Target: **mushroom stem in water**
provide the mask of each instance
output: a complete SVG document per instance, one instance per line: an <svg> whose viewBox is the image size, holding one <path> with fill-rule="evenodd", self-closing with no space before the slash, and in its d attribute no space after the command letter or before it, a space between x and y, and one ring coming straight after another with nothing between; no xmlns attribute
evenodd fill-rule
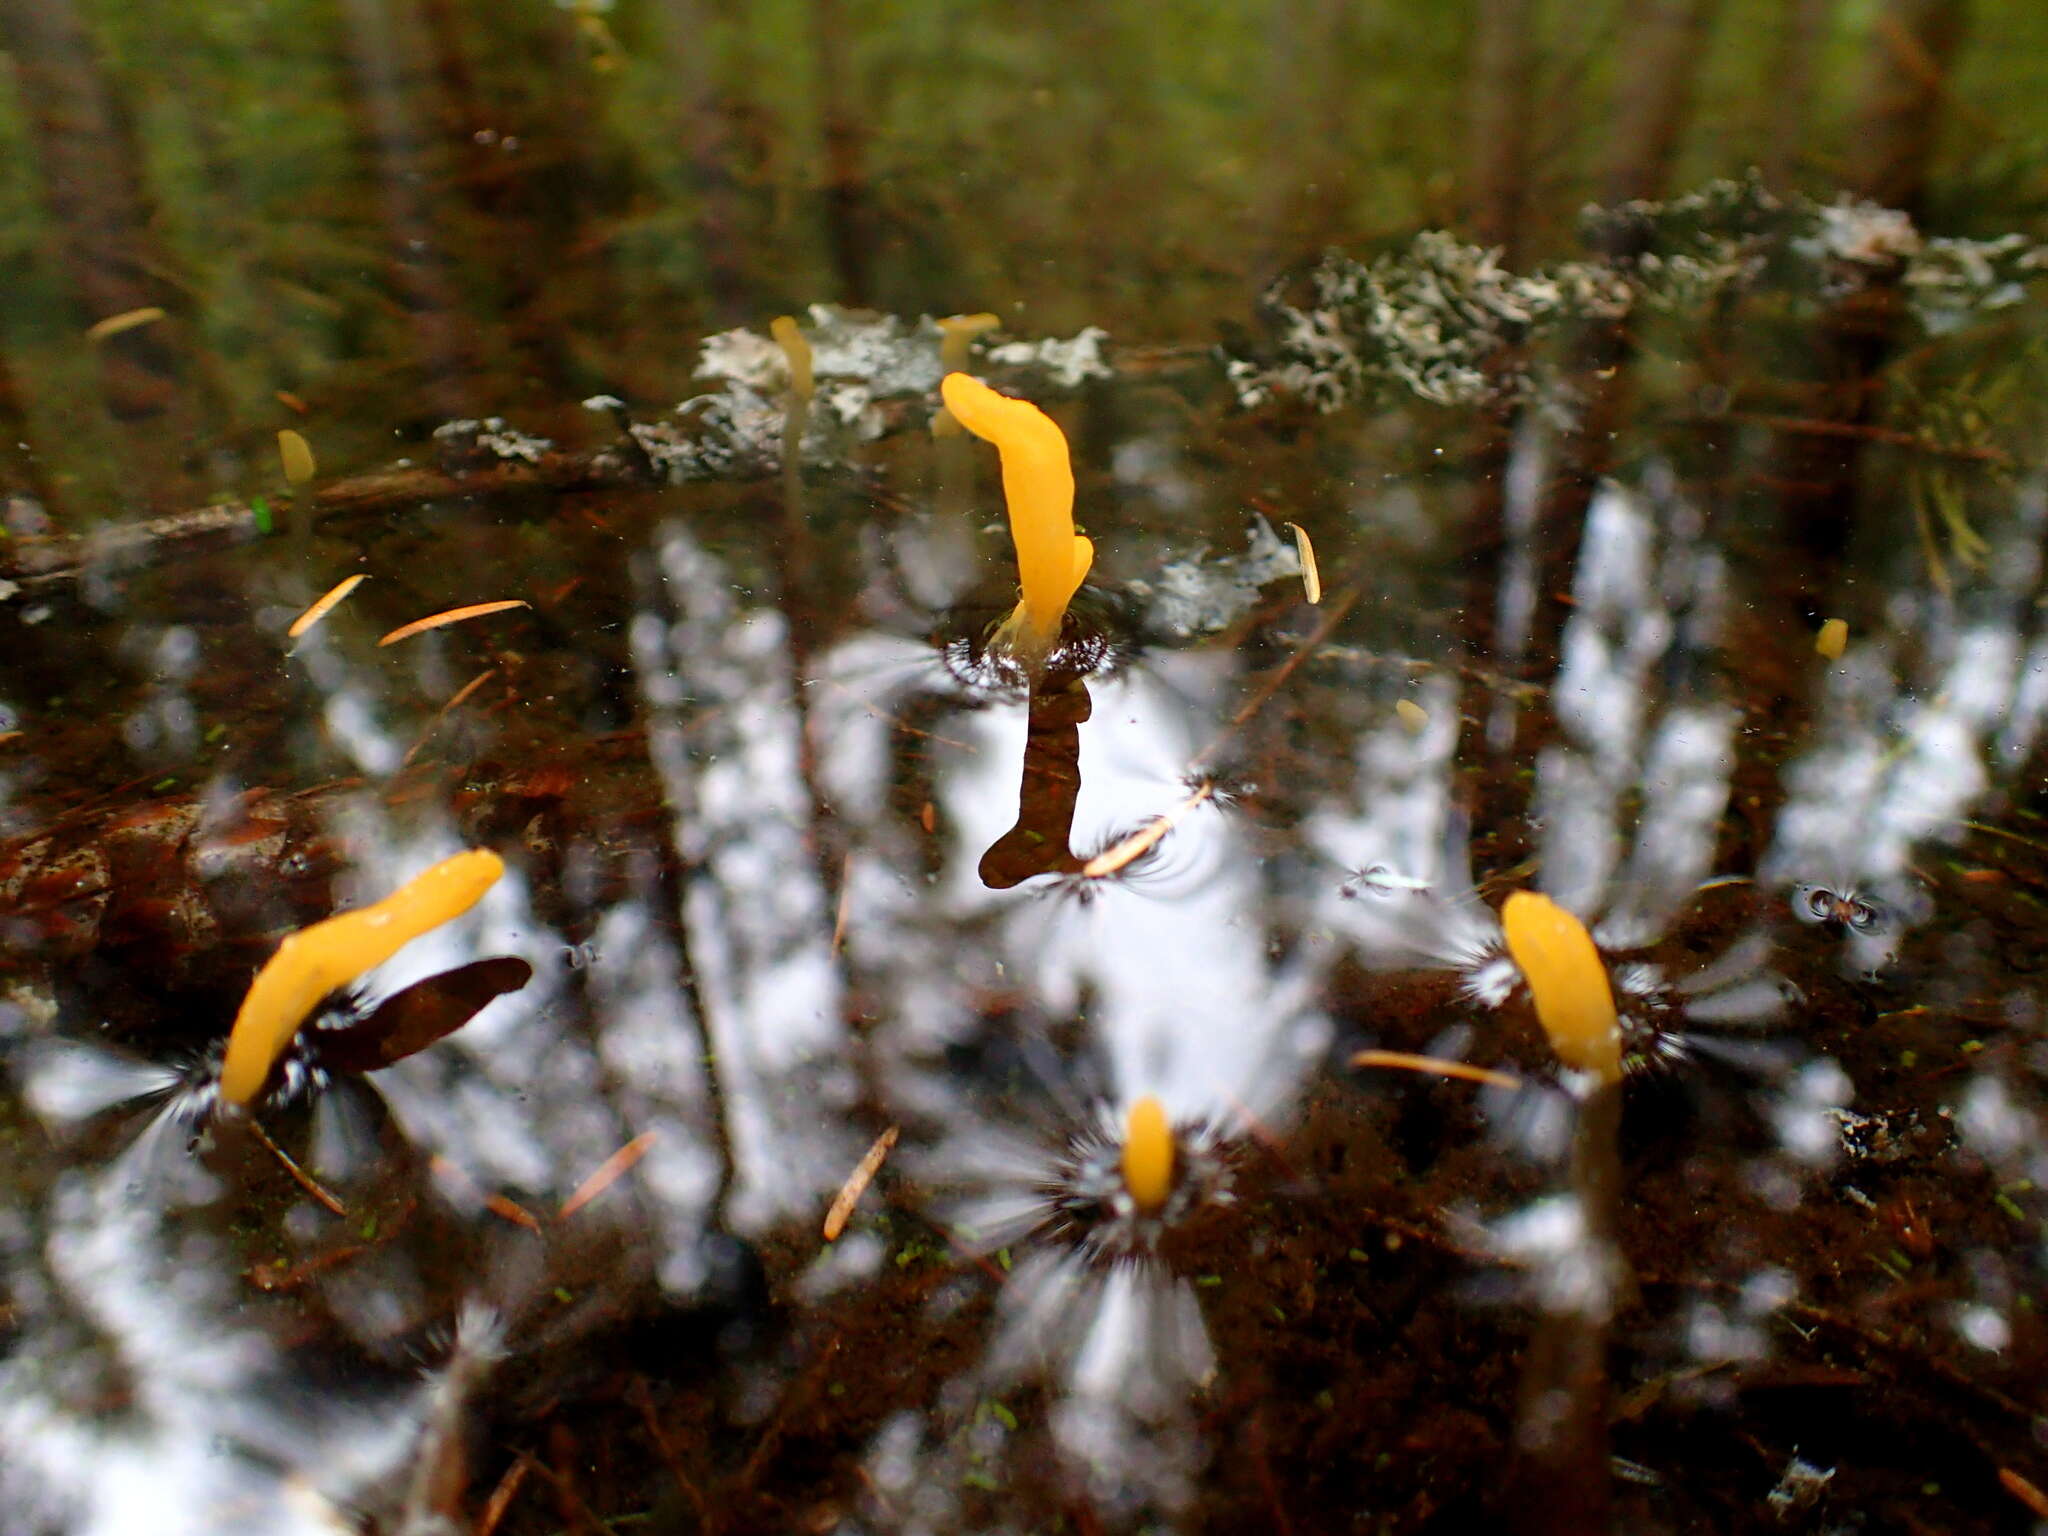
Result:
<svg viewBox="0 0 2048 1536"><path fill-rule="evenodd" d="M1074 483L1067 442L1059 427L1034 404L1002 395L968 374L946 374L941 387L946 406L968 431L998 447L1011 530L1017 554L1022 595L1019 604L997 629L990 643L1036 675L1056 645L1069 601L1092 565L1093 543L1073 530Z"/></svg>
<svg viewBox="0 0 2048 1536"><path fill-rule="evenodd" d="M261 1091L276 1063L308 1015L322 999L395 954L404 944L466 912L499 879L504 867L497 853L472 849L436 864L382 901L311 925L288 936L254 979L239 1010L230 1035L220 1083L221 1100L233 1106L245 1106Z"/></svg>

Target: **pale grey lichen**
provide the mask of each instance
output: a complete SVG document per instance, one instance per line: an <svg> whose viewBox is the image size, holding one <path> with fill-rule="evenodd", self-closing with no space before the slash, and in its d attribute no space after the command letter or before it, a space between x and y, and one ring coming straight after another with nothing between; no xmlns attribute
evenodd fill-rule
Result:
<svg viewBox="0 0 2048 1536"><path fill-rule="evenodd" d="M511 428L502 417L492 416L481 420L461 419L448 421L436 428L432 435L439 454L446 461L465 467L491 462L518 462L536 464L556 446L551 440Z"/></svg>
<svg viewBox="0 0 2048 1536"><path fill-rule="evenodd" d="M1103 355L1103 343L1109 339L1107 331L1090 325L1069 339L1050 338L1035 342L1014 341L991 346L987 353L988 361L999 366L1042 369L1055 387L1073 389L1091 379L1108 379L1114 375Z"/></svg>
<svg viewBox="0 0 2048 1536"><path fill-rule="evenodd" d="M1225 358L1227 374L1247 408L1290 396L1326 412L1360 400L1404 395L1448 406L1545 397L1551 377L1528 360L1529 347L1569 322L1616 322L1639 312L1701 317L1731 293L1768 291L1789 309L1814 312L1870 285L1897 283L1908 296L1910 313L1932 333L1956 328L1975 316L2022 302L2025 281L2048 270L2048 249L2017 235L1989 241L1925 239L1905 213L1846 197L1827 204L1773 194L1753 176L1712 182L1679 198L1589 207L1581 215L1582 236L1597 255L1517 275L1501 265L1500 252L1460 242L1442 231L1423 231L1406 248L1365 262L1332 251L1305 277L1306 302L1290 302L1290 283L1275 284L1262 299L1275 337L1263 356Z"/></svg>
<svg viewBox="0 0 2048 1536"><path fill-rule="evenodd" d="M862 387L873 399L935 391L943 372L938 350L943 334L929 315L909 322L897 316L816 303L809 307L803 333L811 348L813 376L821 386L829 380ZM789 389L788 361L781 347L768 336L743 328L712 335L702 343L697 377L740 383L767 394Z"/></svg>
<svg viewBox="0 0 2048 1536"><path fill-rule="evenodd" d="M1908 264L1902 281L1915 317L1932 334L1944 334L1960 328L1980 315L2019 306L2026 298L2026 282L2048 272L2048 246L2037 245L2020 234L1985 240L1931 238Z"/></svg>
<svg viewBox="0 0 2048 1536"><path fill-rule="evenodd" d="M1163 566L1153 578L1128 580L1125 590L1142 604L1146 631L1180 641L1226 629L1257 604L1262 586L1282 578L1300 578L1301 567L1296 545L1278 535L1264 517L1255 515L1248 526L1246 548L1241 554L1212 558L1204 545L1190 555Z"/></svg>

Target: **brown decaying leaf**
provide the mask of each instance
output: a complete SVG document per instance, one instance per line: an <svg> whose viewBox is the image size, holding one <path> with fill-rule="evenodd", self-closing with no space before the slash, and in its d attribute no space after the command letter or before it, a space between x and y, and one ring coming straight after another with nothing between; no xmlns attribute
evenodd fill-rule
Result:
<svg viewBox="0 0 2048 1536"><path fill-rule="evenodd" d="M899 1137L900 1127L892 1125L881 1133L847 1179L828 1211L823 1224L823 1237L826 1242L835 1241L841 1234L857 1203Z"/></svg>
<svg viewBox="0 0 2048 1536"><path fill-rule="evenodd" d="M450 609L415 620L392 631L379 639L379 647L388 646L427 631L448 625L517 608L528 608L532 605L525 600L514 599L481 603Z"/></svg>
<svg viewBox="0 0 2048 1536"><path fill-rule="evenodd" d="M431 1046L463 1026L498 997L521 989L531 977L530 963L517 957L494 957L475 961L421 980L388 997L359 1020L337 1027L320 1029L307 1035L308 1044L324 1069L354 1073L377 1071Z"/></svg>

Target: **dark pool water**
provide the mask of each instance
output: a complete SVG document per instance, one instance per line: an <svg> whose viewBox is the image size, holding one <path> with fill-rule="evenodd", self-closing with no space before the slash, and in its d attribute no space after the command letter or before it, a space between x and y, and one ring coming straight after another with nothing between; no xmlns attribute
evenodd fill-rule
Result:
<svg viewBox="0 0 2048 1536"><path fill-rule="evenodd" d="M1985 6L1966 35L1948 6L1688 8L1561 39L1524 7L1254 8L1182 20L1119 4L1060 19L913 7L385 3L164 8L0 0L0 1382L0 1532L2032 1531L2048 1520L2048 1157L2048 838L2043 123L2016 60L2048 42L2030 8ZM1095 561L1049 669L1031 678L986 646L1018 588L994 450L932 427L941 372L962 364L1061 424ZM332 999L248 1112L220 1103L220 1049L255 974L288 933L379 900L466 847L502 857L503 878ZM1514 892L1542 891L1588 930L1623 1024L1624 1078L1604 1087L1558 1065L1500 918ZM811 343L818 383L801 421L770 319L788 313ZM938 317L985 311L998 322L944 364ZM1171 1126L1164 1185L1142 1170L1146 1106ZM351 575L366 578L296 638L293 620ZM510 605L394 640L427 615Z"/></svg>

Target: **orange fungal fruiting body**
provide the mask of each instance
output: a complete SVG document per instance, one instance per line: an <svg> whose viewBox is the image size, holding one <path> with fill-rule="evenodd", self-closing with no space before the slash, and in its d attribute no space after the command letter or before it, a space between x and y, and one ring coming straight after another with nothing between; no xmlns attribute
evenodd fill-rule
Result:
<svg viewBox="0 0 2048 1536"><path fill-rule="evenodd" d="M1529 986L1538 1017L1560 1061L1607 1084L1621 1077L1621 1035L1608 975L1589 932L1578 918L1546 896L1527 891L1510 894L1501 912L1510 954Z"/></svg>
<svg viewBox="0 0 2048 1536"><path fill-rule="evenodd" d="M1074 482L1067 442L1059 427L1034 404L1002 395L967 373L946 374L941 386L944 403L964 428L998 447L1011 530L1017 554L1022 596L1019 605L998 629L990 644L1012 655L1035 674L1056 644L1068 604L1092 565L1092 541L1075 533L1073 521Z"/></svg>
<svg viewBox="0 0 2048 1536"><path fill-rule="evenodd" d="M472 849L436 864L378 903L333 917L289 935L255 977L240 1007L230 1035L220 1082L220 1097L230 1105L245 1106L256 1096L302 1023L323 998L392 956L406 943L466 912L499 879L504 867L497 853Z"/></svg>
<svg viewBox="0 0 2048 1536"><path fill-rule="evenodd" d="M1129 1111L1121 1156L1121 1169L1127 1190L1139 1210L1150 1214L1164 1205L1172 1185L1175 1157L1173 1134L1164 1109L1158 1098L1148 1095L1137 1100Z"/></svg>

